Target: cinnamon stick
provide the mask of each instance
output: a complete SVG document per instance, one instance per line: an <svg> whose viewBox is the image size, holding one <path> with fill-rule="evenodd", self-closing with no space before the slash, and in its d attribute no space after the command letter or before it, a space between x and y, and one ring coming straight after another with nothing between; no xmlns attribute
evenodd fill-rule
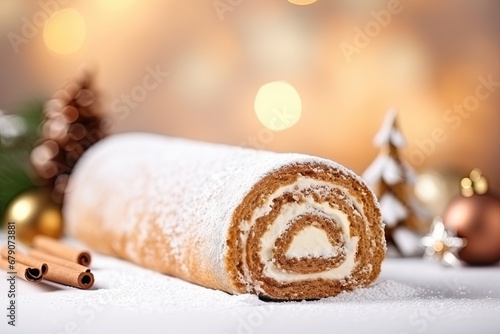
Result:
<svg viewBox="0 0 500 334"><path fill-rule="evenodd" d="M40 279L43 278L50 281L82 289L88 289L92 287L94 283L94 277L90 270L90 269L75 263L49 255L43 253L43 252L32 250L28 255L24 255L16 250L16 269L20 268L19 265L26 267L26 265L42 266L39 269L42 273ZM6 257L8 253L7 247L1 250L1 256ZM36 279L34 278L35 270L30 270L29 272L30 278ZM37 269L39 268L29 268L32 269Z"/></svg>
<svg viewBox="0 0 500 334"><path fill-rule="evenodd" d="M89 267L91 263L91 256L89 252L82 249L78 249L60 242L52 238L44 236L36 236L33 241L34 247L49 254L77 263L86 267Z"/></svg>
<svg viewBox="0 0 500 334"><path fill-rule="evenodd" d="M44 277L44 279L65 285L82 289L88 289L92 287L94 283L94 275L90 272L84 271L84 272L72 269L47 261L48 263L49 269L48 273Z"/></svg>
<svg viewBox="0 0 500 334"><path fill-rule="evenodd" d="M36 249L31 249L28 253L30 257L35 258L39 260L46 261L74 270L82 272L90 272L91 270L87 267L71 261L52 255L40 250Z"/></svg>
<svg viewBox="0 0 500 334"><path fill-rule="evenodd" d="M82 289L88 289L92 287L94 283L94 277L90 269L77 263L51 255L36 249L29 250L29 256L43 261L47 263L50 269L48 274L44 278L47 280L66 285Z"/></svg>
<svg viewBox="0 0 500 334"><path fill-rule="evenodd" d="M35 268L39 270L39 276L44 276L48 271L48 266L46 263L39 259L25 255L16 251L15 255L14 255L16 263L15 265L21 264L27 266L31 268ZM8 259L9 255L8 247L4 247L1 251L0 253L2 258ZM32 271L31 270L32 274L34 273L33 269Z"/></svg>
<svg viewBox="0 0 500 334"><path fill-rule="evenodd" d="M6 258L2 257L0 259L0 268L1 268L9 272L13 272L15 270L17 276L28 282L39 283L42 279L43 275L41 273L41 269L34 267L29 267L17 261L14 266L16 267L12 270L11 266Z"/></svg>

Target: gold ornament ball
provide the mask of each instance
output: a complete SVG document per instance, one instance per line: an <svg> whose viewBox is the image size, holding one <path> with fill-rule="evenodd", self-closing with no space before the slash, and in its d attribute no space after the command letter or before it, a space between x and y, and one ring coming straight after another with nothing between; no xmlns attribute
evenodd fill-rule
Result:
<svg viewBox="0 0 500 334"><path fill-rule="evenodd" d="M61 238L63 227L63 221L61 211L61 206L54 202L51 197L49 192L43 189L36 190L29 190L22 193L13 199L8 205L5 216L5 222L15 222L16 239L28 245L31 245L34 237L38 235L43 235L55 238Z"/></svg>

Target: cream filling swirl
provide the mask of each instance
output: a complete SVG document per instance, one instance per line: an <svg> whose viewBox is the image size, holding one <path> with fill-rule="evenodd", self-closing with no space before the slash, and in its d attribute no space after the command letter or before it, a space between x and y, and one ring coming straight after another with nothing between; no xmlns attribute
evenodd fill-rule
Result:
<svg viewBox="0 0 500 334"><path fill-rule="evenodd" d="M264 266L264 276L283 282L289 282L321 278L333 280L343 279L350 275L356 263L355 255L357 251L358 237L350 237L350 223L346 214L325 202L321 203L316 202L311 196L306 196L301 204L289 203L284 206L281 212L268 228L260 240L260 260ZM299 234L301 238L292 241L293 248L300 251L294 253L292 248L288 250L292 252L290 256L299 257L306 257L312 254L308 250L313 249L318 255L326 257L335 256L338 250L343 247L346 254L346 260L337 267L326 271L304 274L290 273L276 267L272 260L276 240L285 232L294 218L308 213L334 220L342 230L343 238L346 242L342 245L326 245L323 238L316 232L311 231L304 233L305 229ZM295 183L280 188L270 195L266 203L254 210L250 221L243 221L241 227L241 238L244 245L246 243L249 233L256 220L270 212L274 199L288 192L292 193L307 189L317 189L321 192L321 188L331 189L336 188L341 189L354 205L355 213L363 215L362 206L354 197L348 195L348 189L326 182L300 176ZM250 274L245 263L245 275L250 279ZM246 248L244 247L243 261L246 261ZM303 253L299 253L302 248Z"/></svg>

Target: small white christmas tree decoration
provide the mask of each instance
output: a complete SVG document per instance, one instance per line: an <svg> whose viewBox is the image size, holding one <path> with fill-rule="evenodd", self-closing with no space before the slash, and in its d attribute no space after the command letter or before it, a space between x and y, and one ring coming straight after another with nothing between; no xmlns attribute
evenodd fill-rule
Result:
<svg viewBox="0 0 500 334"><path fill-rule="evenodd" d="M421 217L422 211L414 202L412 194L412 186L415 181L415 173L400 157L399 149L406 146L406 141L397 124L397 109L389 109L382 126L374 139L375 146L382 148L378 156L363 174L363 178L374 191L380 203L383 219L386 225L385 229L386 237L389 247L394 247L397 252L404 256L414 256L422 252L419 246L420 236L417 235L422 229Z"/></svg>

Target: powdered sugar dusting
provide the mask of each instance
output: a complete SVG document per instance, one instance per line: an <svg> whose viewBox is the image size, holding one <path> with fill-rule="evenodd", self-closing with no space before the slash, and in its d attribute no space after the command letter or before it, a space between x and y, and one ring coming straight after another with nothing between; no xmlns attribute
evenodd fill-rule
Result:
<svg viewBox="0 0 500 334"><path fill-rule="evenodd" d="M390 280L362 289L359 289L352 292L344 292L337 296L328 298L324 301L347 302L387 301L409 300L418 297L424 290L420 288L413 287L408 285Z"/></svg>
<svg viewBox="0 0 500 334"><path fill-rule="evenodd" d="M142 313L206 309L229 310L235 307L267 305L267 302L260 300L257 296L248 294L238 295L231 295L221 291L209 289L133 265L117 259L113 259L102 255L96 255L94 261L97 268L93 270L96 279L96 283L93 289L84 291L70 288L64 288L60 291L52 292L48 303L46 294L21 294L19 298L34 305L41 303L50 308L70 307L76 305L97 303L107 308L112 308L116 310L132 310ZM349 303L409 301L421 296L425 290L389 280L369 287L358 289L353 292L345 292L335 297L326 298L316 301L306 302L315 305L321 305L326 309L329 305L339 303ZM303 303L291 302L272 305L294 305Z"/></svg>

